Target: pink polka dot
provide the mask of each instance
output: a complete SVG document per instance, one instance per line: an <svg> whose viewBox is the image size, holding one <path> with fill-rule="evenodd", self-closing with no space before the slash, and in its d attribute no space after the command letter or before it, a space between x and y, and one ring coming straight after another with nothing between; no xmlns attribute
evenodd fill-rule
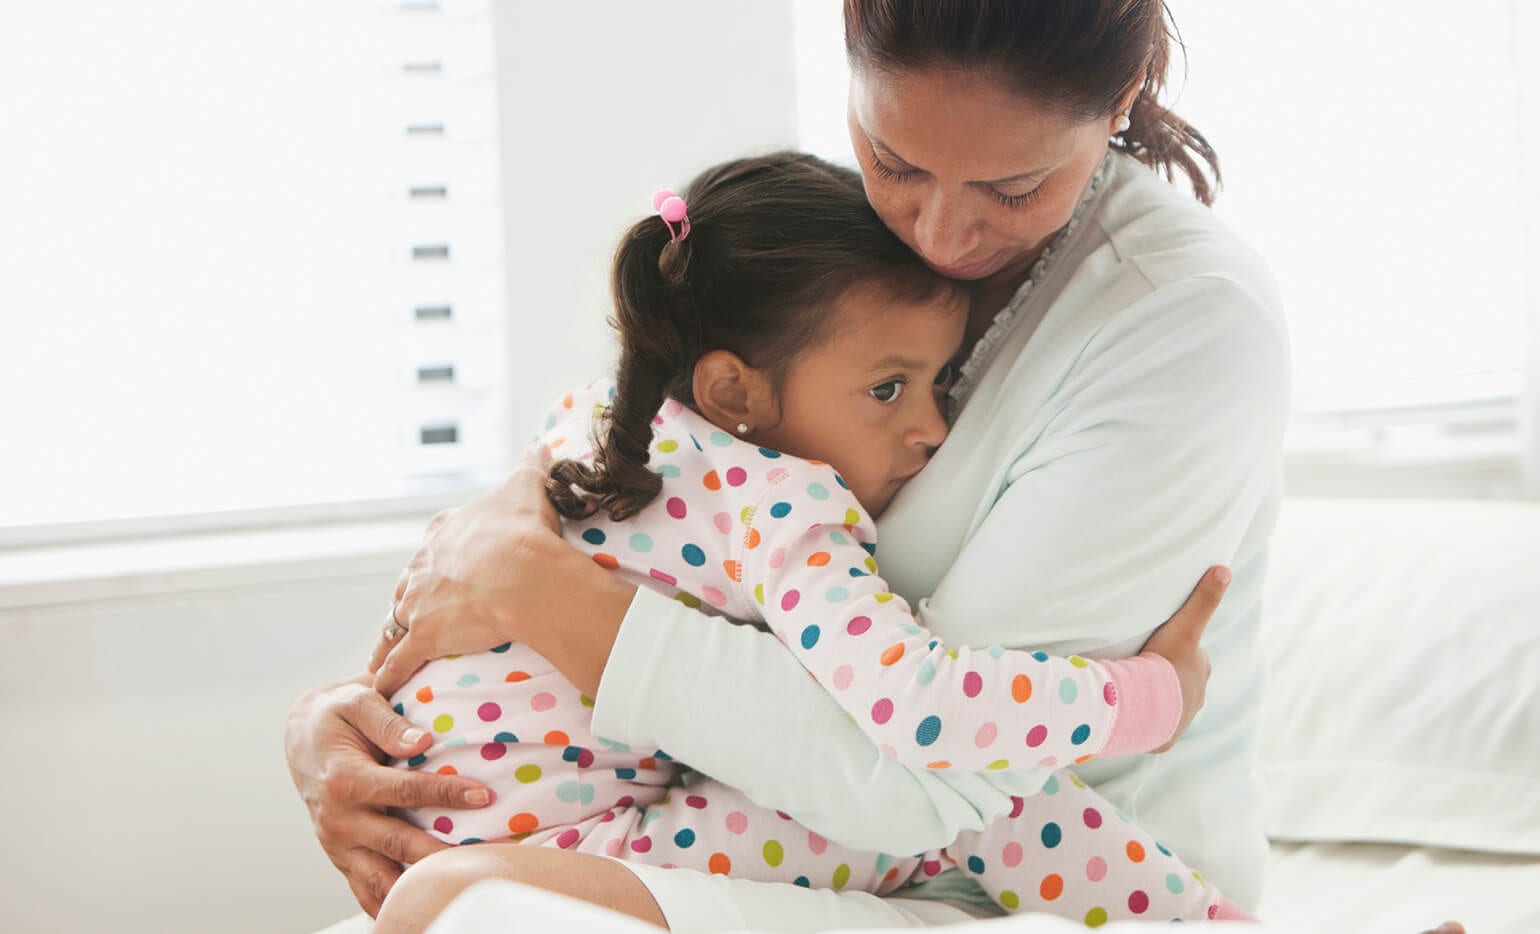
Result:
<svg viewBox="0 0 1540 934"><path fill-rule="evenodd" d="M784 468L777 467L768 471L766 476L767 482L772 485L780 483L790 475Z"/></svg>
<svg viewBox="0 0 1540 934"><path fill-rule="evenodd" d="M782 610L788 612L794 609L800 601L800 593L796 589L792 589L783 594L780 602Z"/></svg>
<svg viewBox="0 0 1540 934"><path fill-rule="evenodd" d="M650 569L649 573L652 578L660 581L670 586L677 586L677 578L664 572L654 568Z"/></svg>
<svg viewBox="0 0 1540 934"><path fill-rule="evenodd" d="M885 698L881 698L872 706L871 717L874 722L880 725L886 724L892 717L894 710L894 706L892 700Z"/></svg>
<svg viewBox="0 0 1540 934"><path fill-rule="evenodd" d="M652 842L649 836L645 835L631 841L630 847L634 852L641 853L648 853L652 848Z"/></svg>
<svg viewBox="0 0 1540 934"><path fill-rule="evenodd" d="M779 818L784 821L791 821L792 819L790 815L785 812L780 810L776 810L776 813Z"/></svg>
<svg viewBox="0 0 1540 934"><path fill-rule="evenodd" d="M730 514L725 512L718 512L713 518L716 529L723 534L729 534L732 529L732 518Z"/></svg>
<svg viewBox="0 0 1540 934"><path fill-rule="evenodd" d="M1057 757L1049 756L1040 760L1038 764L1041 767L1052 767L1057 766L1059 761Z"/></svg>
<svg viewBox="0 0 1540 934"><path fill-rule="evenodd" d="M551 694L547 692L541 692L531 698L531 706L535 711L540 712L548 711L556 706L556 698Z"/></svg>
<svg viewBox="0 0 1540 934"><path fill-rule="evenodd" d="M977 672L970 671L965 675L963 683L963 691L966 697L972 698L977 697L982 690L983 686L983 680L981 675Z"/></svg>
<svg viewBox="0 0 1540 934"><path fill-rule="evenodd" d="M1134 914L1141 914L1148 910L1149 906L1149 898L1147 894L1139 889L1130 894L1128 901L1129 910Z"/></svg>
<svg viewBox="0 0 1540 934"><path fill-rule="evenodd" d="M1118 693L1116 687L1112 682L1108 682L1103 689L1103 695L1106 703L1110 706L1115 706L1118 701Z"/></svg>
<svg viewBox="0 0 1540 934"><path fill-rule="evenodd" d="M728 470L726 474L726 479L728 484L733 487L738 487L743 485L747 479L747 474L745 470L739 467L733 467Z"/></svg>
<svg viewBox="0 0 1540 934"><path fill-rule="evenodd" d="M784 563L785 557L785 548L778 548L773 551L768 559L769 567L773 569L779 568Z"/></svg>
<svg viewBox="0 0 1540 934"><path fill-rule="evenodd" d="M663 408L664 414L670 417L677 416L684 408L683 404L677 400L673 399L669 399L664 403Z"/></svg>
<svg viewBox="0 0 1540 934"><path fill-rule="evenodd" d="M1093 882L1099 882L1106 876L1108 868L1105 860L1100 857L1094 857L1087 863L1086 870L1086 874L1088 879Z"/></svg>
<svg viewBox="0 0 1540 934"><path fill-rule="evenodd" d="M507 750L503 743L487 743L481 747L480 752L483 759L490 761L494 761L503 757Z"/></svg>
<svg viewBox="0 0 1540 934"><path fill-rule="evenodd" d="M559 847L564 849L569 848L579 840L580 834L576 829L569 828L562 833L556 838L556 842Z"/></svg>
<svg viewBox="0 0 1540 934"><path fill-rule="evenodd" d="M1009 815L1010 820L1020 817L1024 810L1025 804L1025 799L1020 796L1012 796L1012 809Z"/></svg>
<svg viewBox="0 0 1540 934"><path fill-rule="evenodd" d="M842 691L848 689L853 681L853 668L848 665L842 665L833 672L833 684L836 690Z"/></svg>
<svg viewBox="0 0 1540 934"><path fill-rule="evenodd" d="M675 519L682 519L686 517L687 513L687 508L684 500L678 497L671 497L666 504L666 510L671 517Z"/></svg>
<svg viewBox="0 0 1540 934"><path fill-rule="evenodd" d="M714 587L708 586L704 586L700 592L705 601L717 607L724 607L727 602L727 597L722 591Z"/></svg>
<svg viewBox="0 0 1540 934"><path fill-rule="evenodd" d="M1208 906L1207 913L1209 920L1216 920L1220 908L1218 904Z"/></svg>
<svg viewBox="0 0 1540 934"><path fill-rule="evenodd" d="M727 815L726 820L727 829L734 834L741 834L747 831L748 825L748 820L746 815L739 811L735 811Z"/></svg>
<svg viewBox="0 0 1540 934"><path fill-rule="evenodd" d="M975 740L976 747L982 749L986 748L993 744L997 738L998 730L997 725L993 722L987 722L980 726L976 733Z"/></svg>
<svg viewBox="0 0 1540 934"><path fill-rule="evenodd" d="M1020 864L1024 855L1024 850L1020 843L1012 841L1004 847L1002 853L1002 861L1007 868L1014 868Z"/></svg>
<svg viewBox="0 0 1540 934"><path fill-rule="evenodd" d="M488 722L494 721L500 718L502 713L500 706L492 702L486 702L479 706L477 713L481 720Z"/></svg>
<svg viewBox="0 0 1540 934"><path fill-rule="evenodd" d="M817 833L810 831L808 835L808 842L809 850L815 855L822 855L826 850L828 845L828 841Z"/></svg>
<svg viewBox="0 0 1540 934"><path fill-rule="evenodd" d="M1035 748L1042 745L1046 741L1047 735L1047 729L1045 725L1040 724L1033 727L1026 736L1026 745L1030 748Z"/></svg>
<svg viewBox="0 0 1540 934"><path fill-rule="evenodd" d="M847 622L847 633L853 636L858 636L863 634L871 628L872 622L867 616L858 616Z"/></svg>
<svg viewBox="0 0 1540 934"><path fill-rule="evenodd" d="M613 839L605 842L604 849L606 855L613 857L620 857L623 848L622 841L618 839Z"/></svg>
<svg viewBox="0 0 1540 934"><path fill-rule="evenodd" d="M453 832L453 822L448 816L441 816L436 818L433 824L434 829L440 833L447 834Z"/></svg>
<svg viewBox="0 0 1540 934"><path fill-rule="evenodd" d="M686 803L688 807L695 809L705 809L708 803L706 798L696 795L691 795L686 797Z"/></svg>
<svg viewBox="0 0 1540 934"><path fill-rule="evenodd" d="M1087 827L1091 829L1097 829L1102 825L1103 821L1102 817L1096 809L1092 808L1086 808L1083 813L1083 820Z"/></svg>
<svg viewBox="0 0 1540 934"><path fill-rule="evenodd" d="M587 748L579 749L577 763L580 768L587 768L591 767L595 759L593 752Z"/></svg>
<svg viewBox="0 0 1540 934"><path fill-rule="evenodd" d="M629 807L635 804L635 798L630 795L624 795L616 801L615 807Z"/></svg>
<svg viewBox="0 0 1540 934"><path fill-rule="evenodd" d="M940 862L936 860L925 860L922 865L923 870L926 876L931 877L938 875L941 871L942 867Z"/></svg>
<svg viewBox="0 0 1540 934"><path fill-rule="evenodd" d="M607 823L616 819L616 813L613 811L607 811L599 817L599 823Z"/></svg>
<svg viewBox="0 0 1540 934"><path fill-rule="evenodd" d="M655 415L652 422L655 425L660 426L664 424L664 418L660 415Z"/></svg>
<svg viewBox="0 0 1540 934"><path fill-rule="evenodd" d="M885 744L879 744L879 752L887 758L896 760L898 757L896 750L892 746Z"/></svg>

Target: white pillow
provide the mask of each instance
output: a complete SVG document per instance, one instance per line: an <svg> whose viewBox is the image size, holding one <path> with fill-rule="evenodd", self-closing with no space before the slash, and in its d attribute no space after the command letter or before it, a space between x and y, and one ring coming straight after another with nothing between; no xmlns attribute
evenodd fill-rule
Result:
<svg viewBox="0 0 1540 934"><path fill-rule="evenodd" d="M1494 852L1540 854L1540 505L1507 502L1286 500L1273 543L1263 613L1263 646L1269 669L1260 736L1260 766L1266 785L1266 826L1273 839L1393 842Z"/></svg>

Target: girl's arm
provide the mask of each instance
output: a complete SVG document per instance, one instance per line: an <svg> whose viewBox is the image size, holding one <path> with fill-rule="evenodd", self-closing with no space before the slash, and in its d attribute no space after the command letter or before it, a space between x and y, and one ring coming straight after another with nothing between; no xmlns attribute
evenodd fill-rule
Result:
<svg viewBox="0 0 1540 934"><path fill-rule="evenodd" d="M1183 712L1183 689L1171 661L1152 653L1121 661L1096 661L1018 649L947 646L916 620L905 600L892 593L877 572L875 527L831 466L804 464L774 486L756 506L735 554L745 599L880 749L911 768L998 771L1064 766L1097 756L1147 752L1169 741Z"/></svg>

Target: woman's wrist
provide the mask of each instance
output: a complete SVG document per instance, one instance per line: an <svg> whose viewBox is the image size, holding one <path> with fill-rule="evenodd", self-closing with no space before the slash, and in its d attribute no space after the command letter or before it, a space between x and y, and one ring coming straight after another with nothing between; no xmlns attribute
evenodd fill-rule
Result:
<svg viewBox="0 0 1540 934"><path fill-rule="evenodd" d="M596 693L621 625L638 588L619 576L598 566L590 558L555 535L543 535L530 545L530 558L544 580L545 599L538 601L539 606L511 608L518 613L539 612L536 619L506 619L505 631L519 633L519 640L542 655L579 689L592 698Z"/></svg>

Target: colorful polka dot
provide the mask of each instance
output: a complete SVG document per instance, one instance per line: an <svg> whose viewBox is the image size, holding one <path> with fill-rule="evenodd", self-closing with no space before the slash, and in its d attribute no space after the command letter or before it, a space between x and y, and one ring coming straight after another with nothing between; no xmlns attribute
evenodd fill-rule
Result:
<svg viewBox="0 0 1540 934"><path fill-rule="evenodd" d="M807 493L812 499L821 501L829 498L830 494L828 489L819 483L811 483L807 488Z"/></svg>
<svg viewBox="0 0 1540 934"><path fill-rule="evenodd" d="M880 663L884 666L891 666L902 659L905 653L905 648L903 643L896 643L883 651L880 657Z"/></svg>
<svg viewBox="0 0 1540 934"><path fill-rule="evenodd" d="M1071 741L1073 745L1082 745L1090 739L1091 731L1090 726L1086 724L1081 724L1071 733Z"/></svg>
<svg viewBox="0 0 1540 934"><path fill-rule="evenodd" d="M1026 745L1030 748L1036 748L1042 745L1046 741L1048 733L1045 725L1040 724L1034 726L1028 733L1026 739Z"/></svg>
<svg viewBox="0 0 1540 934"><path fill-rule="evenodd" d="M715 874L728 875L731 870L731 860L726 854L718 852L713 854L708 861L708 869L710 873Z"/></svg>
<svg viewBox="0 0 1540 934"><path fill-rule="evenodd" d="M778 519L783 518L790 514L792 508L791 504L783 501L774 504L770 509L770 513L772 517Z"/></svg>
<svg viewBox="0 0 1540 934"><path fill-rule="evenodd" d="M450 834L453 830L453 822L448 816L440 816L434 820L433 828L440 833L445 834Z"/></svg>
<svg viewBox="0 0 1540 934"><path fill-rule="evenodd" d="M806 650L810 650L817 644L820 634L820 628L816 625L808 625L801 633L800 640L802 647Z"/></svg>
<svg viewBox="0 0 1540 934"><path fill-rule="evenodd" d="M1002 851L1002 862L1008 868L1014 868L1020 864L1024 855L1024 850L1020 843L1012 841L1005 846Z"/></svg>
<svg viewBox="0 0 1540 934"><path fill-rule="evenodd" d="M716 471L712 470L705 474L702 480L703 485L709 490L718 491L722 488L721 478Z"/></svg>
<svg viewBox="0 0 1540 934"><path fill-rule="evenodd" d="M709 603L717 607L725 607L727 603L727 598L724 592L716 587L708 586L703 586L701 590L703 598Z"/></svg>
<svg viewBox="0 0 1540 934"><path fill-rule="evenodd" d="M998 898L1001 905L1006 908L1013 911L1020 907L1020 902L1019 897L1015 892L1007 890L1001 892Z"/></svg>
<svg viewBox="0 0 1540 934"><path fill-rule="evenodd" d="M515 770L514 776L517 781L523 784L529 784L539 780L543 773L539 766L531 764L526 764Z"/></svg>
<svg viewBox="0 0 1540 934"><path fill-rule="evenodd" d="M670 464L666 464L658 467L658 473L665 478L676 479L682 475L681 469L676 465Z"/></svg>
<svg viewBox="0 0 1540 934"><path fill-rule="evenodd" d="M441 714L435 718L432 725L435 732L442 733L448 732L454 725L454 720L452 716L447 714Z"/></svg>
<svg viewBox="0 0 1540 934"><path fill-rule="evenodd" d="M849 881L851 874L851 870L849 865L841 863L835 870L832 877L832 888L837 891L842 889Z"/></svg>
<svg viewBox="0 0 1540 934"><path fill-rule="evenodd" d="M746 815L739 811L735 811L728 814L725 819L726 826L731 833L736 834L743 834L748 829L748 821Z"/></svg>
<svg viewBox="0 0 1540 934"><path fill-rule="evenodd" d="M1128 901L1128 906L1131 913L1136 914L1142 914L1148 910L1150 902L1147 893L1141 890L1136 890L1130 894Z"/></svg>
<svg viewBox="0 0 1540 934"><path fill-rule="evenodd" d="M669 586L677 586L677 578L658 569L654 568L649 570L650 577L663 583Z"/></svg>
<svg viewBox="0 0 1540 934"><path fill-rule="evenodd" d="M1062 840L1062 831L1058 824L1053 822L1048 822L1042 829L1040 836L1042 842L1045 847L1051 849L1057 847Z"/></svg>
<svg viewBox="0 0 1540 934"><path fill-rule="evenodd" d="M1126 847L1126 853L1131 862L1138 863L1142 863L1146 856L1144 848L1138 841L1130 841Z"/></svg>
<svg viewBox="0 0 1540 934"><path fill-rule="evenodd" d="M684 519L688 513L687 506L684 500L678 497L672 497L666 501L666 510L669 516L675 519Z"/></svg>
<svg viewBox="0 0 1540 934"><path fill-rule="evenodd" d="M1019 704L1025 703L1031 698L1033 691L1033 685L1031 679L1023 674L1018 674L1013 678L1011 687L1013 700Z"/></svg>
<svg viewBox="0 0 1540 934"><path fill-rule="evenodd" d="M675 845L681 849L687 849L695 844L696 838L696 833L688 827L677 832L673 837Z"/></svg>
<svg viewBox="0 0 1540 934"><path fill-rule="evenodd" d="M1110 706L1116 706L1118 699L1117 689L1114 683L1108 681L1103 688L1103 696L1106 703Z"/></svg>
<svg viewBox="0 0 1540 934"><path fill-rule="evenodd" d="M596 546L604 544L607 538L605 533L601 530L596 528L591 528L584 531L581 536L585 542Z"/></svg>
<svg viewBox="0 0 1540 934"><path fill-rule="evenodd" d="M726 535L731 533L733 529L733 523L731 515L726 512L719 512L714 515L713 520L715 528L722 534Z"/></svg>
<svg viewBox="0 0 1540 934"><path fill-rule="evenodd" d="M1174 894L1181 894L1185 888L1183 881L1180 876L1174 873L1167 874L1165 881L1167 889Z"/></svg>
<svg viewBox="0 0 1540 934"><path fill-rule="evenodd" d="M538 712L543 712L553 709L556 705L556 699L554 695L548 692L541 692L532 697L530 703L532 709Z"/></svg>
<svg viewBox="0 0 1540 934"><path fill-rule="evenodd" d="M1062 895L1064 888L1064 879L1057 874L1051 874L1043 878L1039 891L1041 898L1046 901L1053 901Z"/></svg>
<svg viewBox="0 0 1540 934"><path fill-rule="evenodd" d="M1093 882L1098 882L1107 876L1108 866L1104 859L1100 857L1094 857L1087 862L1086 873L1088 879Z"/></svg>
<svg viewBox="0 0 1540 934"><path fill-rule="evenodd" d="M569 828L561 833L556 839L557 846L564 849L570 848L579 841L581 835L575 828Z"/></svg>
<svg viewBox="0 0 1540 934"><path fill-rule="evenodd" d="M995 742L998 736L998 726L993 722L986 722L980 726L976 732L974 740L976 748L983 749L987 748Z"/></svg>
<svg viewBox="0 0 1540 934"><path fill-rule="evenodd" d="M522 812L511 817L508 821L507 825L510 831L516 834L533 832L539 825L539 820L535 815L527 812Z"/></svg>
<svg viewBox="0 0 1540 934"><path fill-rule="evenodd" d="M1086 826L1091 829L1099 829L1102 825L1103 819L1099 811L1093 808L1086 808L1083 813L1083 820Z"/></svg>
<svg viewBox="0 0 1540 934"><path fill-rule="evenodd" d="M483 759L489 761L495 761L501 759L507 751L505 746L500 743L489 743L481 745L480 754Z"/></svg>
<svg viewBox="0 0 1540 934"><path fill-rule="evenodd" d="M871 715L872 720L879 725L884 725L890 721L894 711L894 706L892 701L886 698L882 698L875 702L872 708Z"/></svg>
<svg viewBox="0 0 1540 934"><path fill-rule="evenodd" d="M975 698L981 693L983 686L983 680L981 675L975 671L970 671L965 674L963 682L963 692L966 697L971 698Z"/></svg>
<svg viewBox="0 0 1540 934"><path fill-rule="evenodd" d="M1095 928L1103 925L1107 923L1108 917L1106 910L1100 907L1096 907L1088 911L1085 917L1085 923L1087 927Z"/></svg>
<svg viewBox="0 0 1540 934"><path fill-rule="evenodd" d="M867 616L858 616L851 619L847 624L846 629L848 634L854 636L859 636L870 630L872 622Z"/></svg>
<svg viewBox="0 0 1540 934"><path fill-rule="evenodd" d="M842 665L835 670L832 678L835 689L842 691L848 689L853 682L854 671L851 665Z"/></svg>
<svg viewBox="0 0 1540 934"><path fill-rule="evenodd" d="M728 470L726 474L726 480L729 486L734 487L739 487L746 483L748 476L746 471L739 467L733 467Z"/></svg>
<svg viewBox="0 0 1540 934"><path fill-rule="evenodd" d="M487 702L480 705L477 710L477 714L480 719L485 722L492 722L497 720L501 717L502 713L501 707L495 702Z"/></svg>
<svg viewBox="0 0 1540 934"><path fill-rule="evenodd" d="M929 659L924 659L915 674L915 680L919 685L924 686L931 684L934 680L937 674L937 668L933 661Z"/></svg>
<svg viewBox="0 0 1540 934"><path fill-rule="evenodd" d="M942 721L937 715L930 715L923 719L916 730L916 742L921 746L928 746L934 744L940 736L942 729Z"/></svg>
<svg viewBox="0 0 1540 934"><path fill-rule="evenodd" d="M769 840L764 845L762 849L763 858L766 864L773 867L779 866L782 862L784 858L784 850L782 845L776 840Z"/></svg>
<svg viewBox="0 0 1540 934"><path fill-rule="evenodd" d="M729 446L733 443L733 439L725 433L720 431L713 431L709 436L709 440L712 445L716 447L725 447Z"/></svg>
<svg viewBox="0 0 1540 934"><path fill-rule="evenodd" d="M672 453L678 449L678 442L670 439L658 443L657 450L663 453Z"/></svg>
<svg viewBox="0 0 1540 934"><path fill-rule="evenodd" d="M691 543L684 546L681 550L681 556L685 562L693 567L700 567L704 565L706 560L704 551L697 545Z"/></svg>
<svg viewBox="0 0 1540 934"><path fill-rule="evenodd" d="M1074 680L1066 678L1060 683L1059 690L1059 695L1062 702L1066 704L1073 704L1077 698L1078 694L1078 688Z"/></svg>

